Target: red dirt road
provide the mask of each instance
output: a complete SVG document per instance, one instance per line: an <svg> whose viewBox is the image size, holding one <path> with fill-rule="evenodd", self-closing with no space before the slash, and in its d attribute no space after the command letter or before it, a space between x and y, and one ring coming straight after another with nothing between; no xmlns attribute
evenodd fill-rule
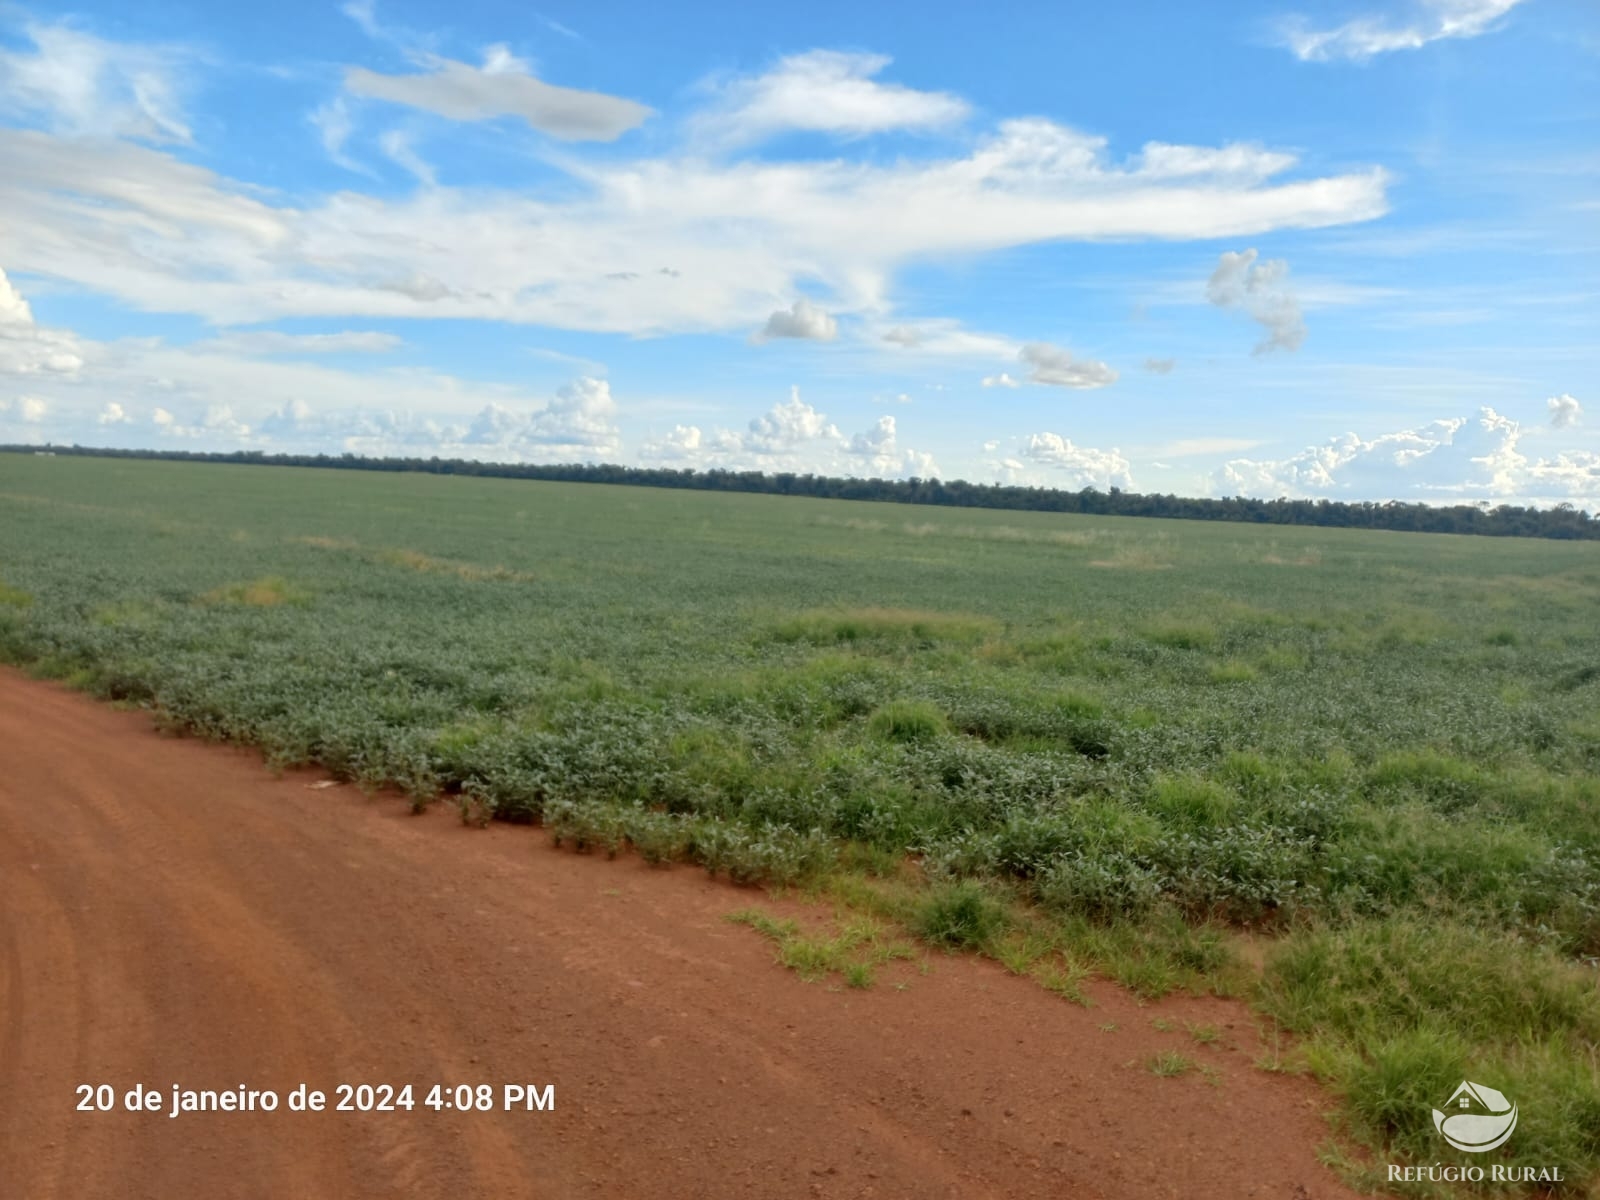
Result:
<svg viewBox="0 0 1600 1200"><path fill-rule="evenodd" d="M274 779L245 751L158 736L144 717L0 671L0 1195L12 1200L176 1198L865 1197L1297 1198L1350 1196L1314 1158L1328 1102L1304 1083L1251 1069L1252 1028L1242 1007L1193 1000L1142 1009L1108 986L1087 1011L981 961L939 955L862 993L805 983L773 963L769 943L723 917L748 904L787 908L684 867L666 871L561 853L528 829L465 830L442 810L417 819L393 799L367 799L349 787L314 789L309 772ZM169 1117L172 1089L273 1089L283 1098L302 1082L332 1095L338 1083L414 1085L411 1112L198 1112ZM554 1084L554 1112L436 1112L421 1102L434 1083L501 1084ZM1155 1032L1155 1016L1229 1023L1238 1047L1196 1048L1182 1032ZM1141 1060L1169 1046L1213 1065L1221 1079L1153 1077ZM76 1112L81 1083L114 1088L116 1112ZM121 1096L137 1084L162 1092L161 1112L126 1113Z"/></svg>

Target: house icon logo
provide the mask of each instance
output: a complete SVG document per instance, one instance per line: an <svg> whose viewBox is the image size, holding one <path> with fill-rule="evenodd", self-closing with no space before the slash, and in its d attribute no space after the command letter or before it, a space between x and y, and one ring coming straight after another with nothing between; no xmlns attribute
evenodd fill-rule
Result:
<svg viewBox="0 0 1600 1200"><path fill-rule="evenodd" d="M1445 1110L1433 1109L1433 1121L1440 1135L1455 1149L1472 1153L1480 1153L1492 1150L1504 1144L1514 1132L1518 1118L1518 1109L1503 1093L1481 1084L1463 1081L1446 1103Z"/></svg>

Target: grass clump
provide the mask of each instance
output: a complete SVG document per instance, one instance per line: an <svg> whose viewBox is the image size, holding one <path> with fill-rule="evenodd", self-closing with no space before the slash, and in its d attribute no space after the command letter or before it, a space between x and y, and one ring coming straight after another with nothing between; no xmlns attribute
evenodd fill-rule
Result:
<svg viewBox="0 0 1600 1200"><path fill-rule="evenodd" d="M932 740L947 731L945 715L931 702L916 700L897 700L883 706L872 713L867 726L870 733L881 740L898 743L911 743Z"/></svg>
<svg viewBox="0 0 1600 1200"><path fill-rule="evenodd" d="M1180 650L1201 650L1210 648L1217 641L1217 632L1214 627L1193 622L1165 620L1148 625L1143 631L1146 639L1157 645Z"/></svg>
<svg viewBox="0 0 1600 1200"><path fill-rule="evenodd" d="M1092 1007L1092 1002L1085 990L1085 985L1091 973L1088 967L1068 959L1063 959L1040 964L1032 973L1032 977L1047 990L1085 1008Z"/></svg>
<svg viewBox="0 0 1600 1200"><path fill-rule="evenodd" d="M749 926L773 942L777 950L777 961L807 982L816 982L836 974L847 987L868 988L874 982L877 969L890 962L915 957L915 952L908 943L889 937L885 925L870 916L858 915L840 918L833 934L805 935L796 921L776 918L753 907L730 914L727 920Z"/></svg>
<svg viewBox="0 0 1600 1200"><path fill-rule="evenodd" d="M1434 1162L1441 1151L1431 1115L1464 1079L1482 1082L1503 1092L1520 1106L1518 1131L1494 1159L1509 1165L1559 1167L1566 1179L1580 1183L1592 1174L1600 1154L1600 1077L1594 1059L1600 1040L1600 996L1593 971L1503 932L1400 917L1292 934L1268 954L1259 1003L1283 1028L1302 1037L1301 1061L1341 1097L1344 1132L1382 1157Z"/></svg>
<svg viewBox="0 0 1600 1200"><path fill-rule="evenodd" d="M1369 785L1374 791L1414 795L1437 804L1456 805L1470 802L1484 789L1484 775L1472 765L1457 758L1430 750L1398 752L1382 755L1369 774Z"/></svg>
<svg viewBox="0 0 1600 1200"><path fill-rule="evenodd" d="M1164 1078L1176 1077L1198 1069L1198 1064L1191 1058L1175 1050L1168 1050L1157 1053L1146 1060L1146 1068L1154 1075Z"/></svg>
<svg viewBox="0 0 1600 1200"><path fill-rule="evenodd" d="M7 584L0 579L0 606L20 609L30 607L33 602L33 595L23 590Z"/></svg>
<svg viewBox="0 0 1600 1200"><path fill-rule="evenodd" d="M913 929L928 942L951 949L983 949L992 945L1011 926L1011 916L1006 906L975 880L964 880L935 886L918 904L912 916Z"/></svg>
<svg viewBox="0 0 1600 1200"><path fill-rule="evenodd" d="M1258 678L1258 670L1249 663L1237 660L1229 660L1214 664L1209 668L1208 677L1213 684L1250 683Z"/></svg>

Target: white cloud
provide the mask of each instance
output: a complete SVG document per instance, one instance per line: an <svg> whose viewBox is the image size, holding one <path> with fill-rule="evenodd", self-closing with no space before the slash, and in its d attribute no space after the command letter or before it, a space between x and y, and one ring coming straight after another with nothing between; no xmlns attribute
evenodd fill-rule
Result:
<svg viewBox="0 0 1600 1200"><path fill-rule="evenodd" d="M375 8L375 0L348 0L341 7L341 11L352 20L356 22L369 37L381 40L387 37L386 31L377 22Z"/></svg>
<svg viewBox="0 0 1600 1200"><path fill-rule="evenodd" d="M1582 418L1582 407L1579 401L1568 393L1548 399L1546 403L1550 424L1556 428L1567 428L1578 424Z"/></svg>
<svg viewBox="0 0 1600 1200"><path fill-rule="evenodd" d="M437 455L533 461L615 458L621 446L614 399L605 380L584 376L546 398L514 386L476 383L431 371L402 368L356 371L315 361L330 355L382 353L401 343L392 334L368 332L295 335L271 330L241 331L177 347L149 337L97 343L23 322L28 307L0 275L0 308L10 319L0 323L0 369L16 368L16 348L70 342L82 369L69 373L48 371L23 362L32 394L13 412L61 441L114 430L119 444L148 445L163 439L182 439L198 449L230 450L248 446L325 450L336 448L371 454ZM389 408L374 409L376 396Z"/></svg>
<svg viewBox="0 0 1600 1200"><path fill-rule="evenodd" d="M1119 373L1101 361L1075 359L1068 351L1048 343L1024 344L1018 355L1019 359L1031 367L1029 378L1032 383L1079 389L1099 388L1115 382Z"/></svg>
<svg viewBox="0 0 1600 1200"><path fill-rule="evenodd" d="M1020 346L1016 340L999 335L966 330L958 319L936 318L898 324L877 335L879 341L897 347L899 351L937 357L1005 361L1015 359Z"/></svg>
<svg viewBox="0 0 1600 1200"><path fill-rule="evenodd" d="M1052 432L1041 432L1027 437L1021 452L1023 457L1040 467L1048 468L1051 485L1072 488L1093 487L1103 490L1113 487L1129 489L1133 486L1130 462L1117 450L1100 450L1076 445L1069 439ZM1001 463L1014 477L1020 477L1025 465L1012 458Z"/></svg>
<svg viewBox="0 0 1600 1200"><path fill-rule="evenodd" d="M411 174L427 187L432 188L437 185L435 173L429 164L424 161L411 145L410 135L401 130L388 130L380 136L379 145L386 157Z"/></svg>
<svg viewBox="0 0 1600 1200"><path fill-rule="evenodd" d="M374 331L344 332L321 334L293 334L270 330L227 333L193 344L190 348L196 351L265 356L274 355L366 354L389 352L404 343L397 335Z"/></svg>
<svg viewBox="0 0 1600 1200"><path fill-rule="evenodd" d="M346 154L345 146L354 129L354 120L345 97L341 95L314 110L308 115L308 119L318 133L324 149L331 161L348 170L371 177L375 174L367 167Z"/></svg>
<svg viewBox="0 0 1600 1200"><path fill-rule="evenodd" d="M1259 355L1276 349L1297 350L1303 343L1307 331L1298 300L1287 284L1288 263L1281 259L1257 261L1257 251L1252 248L1242 252L1224 251L1207 285L1206 296L1211 303L1220 307L1241 309L1264 328L1266 334L1253 351Z"/></svg>
<svg viewBox="0 0 1600 1200"><path fill-rule="evenodd" d="M171 48L107 42L65 23L49 25L34 22L24 28L33 45L32 52L0 50L0 112L40 121L55 132L74 137L129 137L151 142L188 143L192 135L184 120L172 75L184 56Z"/></svg>
<svg viewBox="0 0 1600 1200"><path fill-rule="evenodd" d="M676 425L660 442L646 443L644 449L647 456L653 459L667 462L698 459L705 444L704 434L696 425Z"/></svg>
<svg viewBox="0 0 1600 1200"><path fill-rule="evenodd" d="M751 339L759 342L771 339L797 339L831 341L837 336L837 322L835 317L801 297L794 302L790 310L780 310L772 313L763 328Z"/></svg>
<svg viewBox="0 0 1600 1200"><path fill-rule="evenodd" d="M926 259L1067 239L1209 238L1362 221L1385 211L1383 172L1282 181L1288 158L1246 148L1194 148L1197 163L1213 155L1216 174L1173 177L1170 165L1109 161L1104 141L1041 119L1007 121L965 154L938 160L713 162L690 157L558 161L570 176L547 191L437 187L394 198L343 191L298 208L163 153L123 143L89 144L26 131L1 129L0 263L82 284L140 309L196 313L225 324L255 323L286 316L446 316L644 335L748 328L771 312L772 297L824 290L819 303L831 313L884 313L894 272ZM979 346L955 324L906 323L889 331L891 344L987 353L1007 344ZM1256 164L1256 183L1234 160Z"/></svg>
<svg viewBox="0 0 1600 1200"><path fill-rule="evenodd" d="M784 132L800 131L859 136L894 130L926 131L954 124L966 118L970 107L960 98L944 93L919 91L873 80L892 61L884 55L818 50L784 58L765 74L733 80L718 87L715 104L695 120L694 127L702 136L727 144L750 144Z"/></svg>
<svg viewBox="0 0 1600 1200"><path fill-rule="evenodd" d="M896 419L887 415L879 418L870 430L854 435L847 449L847 453L870 461L873 466L879 473L893 471L897 465L896 444Z"/></svg>
<svg viewBox="0 0 1600 1200"><path fill-rule="evenodd" d="M1152 358L1145 358L1143 365L1146 370L1152 373L1163 375L1170 374L1175 368L1178 361L1174 358Z"/></svg>
<svg viewBox="0 0 1600 1200"><path fill-rule="evenodd" d="M260 421L257 427L268 437L290 437L313 430L316 418L314 408L302 399L294 398L287 401L277 410Z"/></svg>
<svg viewBox="0 0 1600 1200"><path fill-rule="evenodd" d="M0 269L0 374L73 376L83 367L83 361L77 339L68 332L39 327L35 322L29 304L10 282L4 271Z"/></svg>
<svg viewBox="0 0 1600 1200"><path fill-rule="evenodd" d="M1400 50L1417 49L1440 39L1475 37L1490 31L1498 20L1518 5L1522 0L1412 0L1408 15L1400 22L1386 17L1364 16L1332 29L1314 30L1303 17L1291 17L1283 23L1282 41L1301 61L1327 61L1337 59L1364 61L1376 55Z"/></svg>
<svg viewBox="0 0 1600 1200"><path fill-rule="evenodd" d="M616 406L607 381L584 376L559 390L553 400L540 407L514 407L490 402L479 411L458 441L465 447L495 449L501 458L588 459L615 457L620 447L620 434L615 424Z"/></svg>
<svg viewBox="0 0 1600 1200"><path fill-rule="evenodd" d="M708 432L694 425L677 425L663 438L642 444L639 457L646 462L676 462L701 468L714 467L837 474L889 476L917 475L931 478L941 473L929 453L899 447L897 423L893 416L879 417L871 428L847 439L828 417L801 399L798 387L793 387L788 401L775 406L741 431L719 430Z"/></svg>
<svg viewBox="0 0 1600 1200"><path fill-rule="evenodd" d="M782 455L817 442L841 445L844 440L837 428L822 414L801 400L798 386L792 388L790 401L776 406L767 413L751 421L747 433L738 436L736 444L739 448L759 454Z"/></svg>
<svg viewBox="0 0 1600 1200"><path fill-rule="evenodd" d="M0 270L0 325L21 326L32 327L34 323L31 307L23 296L10 282L3 270Z"/></svg>
<svg viewBox="0 0 1600 1200"><path fill-rule="evenodd" d="M561 140L610 142L642 123L653 111L646 106L620 97L551 85L533 76L525 62L515 58L502 44L487 48L482 67L425 54L416 57L429 70L425 74L387 75L357 66L346 71L345 87L353 94L425 110L455 121L482 121L504 116L519 117L531 127Z"/></svg>
<svg viewBox="0 0 1600 1200"><path fill-rule="evenodd" d="M1017 380L1004 371L996 375L982 378L982 386L986 388L998 387L1012 389L1021 386Z"/></svg>
<svg viewBox="0 0 1600 1200"><path fill-rule="evenodd" d="M1519 423L1485 406L1475 418L1451 418L1365 440L1351 432L1282 460L1233 459L1216 473L1213 485L1230 494L1382 500L1401 499L1458 502L1483 498L1508 502L1546 502L1563 499L1600 500L1600 455L1590 453L1564 454L1552 459L1532 460L1518 448L1524 433Z"/></svg>

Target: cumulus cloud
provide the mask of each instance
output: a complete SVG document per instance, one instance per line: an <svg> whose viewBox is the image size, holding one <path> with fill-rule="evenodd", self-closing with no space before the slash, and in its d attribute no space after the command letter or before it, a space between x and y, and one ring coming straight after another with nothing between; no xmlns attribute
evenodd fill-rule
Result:
<svg viewBox="0 0 1600 1200"><path fill-rule="evenodd" d="M1216 306L1244 311L1264 329L1265 334L1252 353L1259 355L1276 349L1297 350L1304 342L1306 328L1298 299L1288 285L1288 263L1281 259L1257 261L1257 251L1252 248L1242 252L1224 251L1207 285L1206 298Z"/></svg>
<svg viewBox="0 0 1600 1200"><path fill-rule="evenodd" d="M1052 432L1043 432L1027 436L1021 454L1033 463L1048 468L1055 485L1074 488L1093 487L1103 490L1113 487L1129 489L1133 486L1130 462L1117 450L1100 450L1076 445L1069 439Z"/></svg>
<svg viewBox="0 0 1600 1200"><path fill-rule="evenodd" d="M871 428L847 438L826 415L802 400L797 386L792 388L789 399L749 422L744 430L718 430L707 432L694 425L676 425L665 437L642 444L639 457L646 462L675 462L693 466L883 476L939 476L939 468L928 453L899 446L897 420L892 416L879 417Z"/></svg>
<svg viewBox="0 0 1600 1200"><path fill-rule="evenodd" d="M1020 386L1017 380L1004 371L994 376L983 377L982 386L986 388L998 387L1014 389Z"/></svg>
<svg viewBox="0 0 1600 1200"><path fill-rule="evenodd" d="M835 425L813 407L801 400L798 386L792 388L789 402L776 406L767 413L751 421L747 432L738 438L736 443L740 448L762 455L783 455L813 443L843 444L844 439Z"/></svg>
<svg viewBox="0 0 1600 1200"><path fill-rule="evenodd" d="M1419 48L1442 39L1476 37L1492 30L1500 20L1523 0L1413 0L1401 20L1380 16L1363 16L1331 29L1315 30L1304 17L1290 17L1282 23L1282 43L1302 61L1367 60L1382 53Z"/></svg>
<svg viewBox="0 0 1600 1200"><path fill-rule="evenodd" d="M316 418L315 411L304 399L294 398L287 401L278 409L260 421L259 426L262 433L270 437L288 436L310 432L315 428Z"/></svg>
<svg viewBox="0 0 1600 1200"><path fill-rule="evenodd" d="M1101 361L1076 359L1066 350L1048 343L1025 344L1017 354L1020 360L1031 367L1029 378L1032 383L1078 389L1099 388L1116 382L1119 373Z"/></svg>
<svg viewBox="0 0 1600 1200"><path fill-rule="evenodd" d="M423 74L389 75L358 67L350 68L345 75L345 88L353 94L425 110L455 121L475 122L505 116L519 117L533 128L561 140L610 142L642 123L653 111L646 106L620 97L551 85L535 77L526 63L512 55L504 45L489 46L480 67L431 55L417 56L428 70Z"/></svg>
<svg viewBox="0 0 1600 1200"><path fill-rule="evenodd" d="M830 341L837 336L837 320L829 313L802 298L795 301L790 309L773 312L762 329L751 339L758 342L774 339L796 339Z"/></svg>
<svg viewBox="0 0 1600 1200"><path fill-rule="evenodd" d="M1550 424L1556 428L1568 428L1579 423L1582 417L1582 407L1579 401L1568 393L1548 399L1546 403Z"/></svg>
<svg viewBox="0 0 1600 1200"><path fill-rule="evenodd" d="M774 68L760 75L732 80L716 88L717 101L694 121L700 135L729 144L753 143L777 134L794 131L829 133L853 137L894 130L927 131L956 123L967 117L970 108L964 100L946 93L917 91L900 85L878 83L874 78L892 61L885 55L818 50L783 58Z"/></svg>
<svg viewBox="0 0 1600 1200"><path fill-rule="evenodd" d="M1178 361L1174 358L1152 358L1145 358L1143 365L1146 371L1156 374L1164 375L1169 374L1175 369Z"/></svg>
<svg viewBox="0 0 1600 1200"><path fill-rule="evenodd" d="M892 416L882 416L870 430L854 435L847 449L847 453L869 461L879 472L892 471L898 465L896 451L896 419Z"/></svg>
<svg viewBox="0 0 1600 1200"><path fill-rule="evenodd" d="M192 137L183 115L173 74L184 56L171 48L104 41L65 23L51 25L30 21L23 30L33 45L32 51L0 49L0 112L38 122L57 133L77 137L127 137L157 143L188 143Z"/></svg>
<svg viewBox="0 0 1600 1200"><path fill-rule="evenodd" d="M1451 418L1366 439L1350 432L1281 460L1234 459L1216 472L1213 485L1230 494L1371 500L1401 499L1457 502L1479 499L1527 502L1600 498L1600 455L1590 453L1564 454L1552 459L1532 459L1518 447L1524 433L1520 423L1484 406L1474 418Z"/></svg>
<svg viewBox="0 0 1600 1200"><path fill-rule="evenodd" d="M4 271L0 269L0 374L73 376L83 367L79 342L70 332L40 327L35 323L30 305L22 295L10 282Z"/></svg>
<svg viewBox="0 0 1600 1200"><path fill-rule="evenodd" d="M613 457L620 446L620 433L615 423L616 407L607 380L582 377L560 389L552 400L540 407L517 408L497 403L486 404L475 416L460 442L470 447L492 447L516 457L536 456L556 459Z"/></svg>
<svg viewBox="0 0 1600 1200"><path fill-rule="evenodd" d="M178 347L154 338L128 338L110 342L71 339L81 370L56 373L22 361L30 390L28 402L10 405L15 418L59 441L115 437L120 445L149 445L179 438L196 449L231 450L248 446L533 461L615 458L621 448L615 402L605 379L583 376L546 397L515 386L480 383L413 367L358 370L326 364L329 356L380 353L400 344L395 336L374 331L299 335L259 330L235 332ZM18 346L35 355L41 337L72 337L32 325L25 301L0 277L0 372L17 370ZM376 396L390 408L373 409Z"/></svg>
<svg viewBox="0 0 1600 1200"><path fill-rule="evenodd" d="M32 395L21 395L14 403L6 402L5 409L14 412L20 421L30 424L37 424L43 421L50 409L50 404L44 398Z"/></svg>
<svg viewBox="0 0 1600 1200"><path fill-rule="evenodd" d="M25 327L32 327L34 323L31 307L23 296L10 282L4 271L0 269L0 326Z"/></svg>

